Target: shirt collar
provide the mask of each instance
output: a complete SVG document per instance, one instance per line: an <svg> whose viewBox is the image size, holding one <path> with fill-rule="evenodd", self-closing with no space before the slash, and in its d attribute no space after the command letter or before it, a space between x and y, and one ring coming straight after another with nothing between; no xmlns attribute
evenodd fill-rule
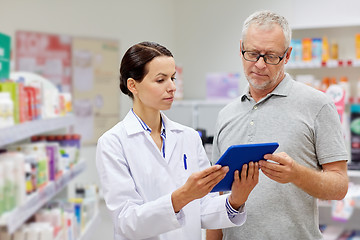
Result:
<svg viewBox="0 0 360 240"><path fill-rule="evenodd" d="M284 78L272 92L268 94L266 98L267 98L274 95L278 96L282 96L284 97L288 96L291 86L292 88L293 82L293 81L288 73L285 73L285 77ZM250 90L249 84L247 84L247 85L242 93L240 98L242 102L243 101L252 99L251 98L250 93L249 89Z"/></svg>
<svg viewBox="0 0 360 240"><path fill-rule="evenodd" d="M151 129L143 120L139 118L133 110L133 109L132 107L131 111L135 117L136 117L142 128L150 133L151 133L152 130Z"/></svg>

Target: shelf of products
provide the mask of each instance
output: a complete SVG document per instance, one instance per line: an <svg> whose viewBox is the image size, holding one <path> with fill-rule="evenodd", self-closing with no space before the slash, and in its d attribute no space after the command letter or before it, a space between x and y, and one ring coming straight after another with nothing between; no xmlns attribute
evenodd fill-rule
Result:
<svg viewBox="0 0 360 240"><path fill-rule="evenodd" d="M94 214L94 215L87 225L86 225L81 234L76 240L88 240L91 236L91 229L95 226L99 224L100 218L100 213L98 212ZM65 230L61 230L57 235L55 239L56 240L63 240L64 238Z"/></svg>
<svg viewBox="0 0 360 240"><path fill-rule="evenodd" d="M85 161L79 161L73 168L66 172L57 180L53 182L49 182L45 187L32 195L29 198L24 205L18 207L12 211L4 214L0 220L0 227L6 227L9 233L12 233L26 221L30 217L35 213L46 203L50 200L56 195L63 189L65 188L68 183L82 172L86 167Z"/></svg>
<svg viewBox="0 0 360 240"><path fill-rule="evenodd" d="M326 225L328 226L335 225L342 228L344 230L360 230L359 221L360 223L360 209L358 208L354 209L354 211L350 219L346 220L338 220L334 219L331 213L331 206L327 207L323 207L319 208L320 220L320 225Z"/></svg>
<svg viewBox="0 0 360 240"><path fill-rule="evenodd" d="M42 207L67 186L69 182L83 172L86 166L85 161L79 161L68 170L65 170L61 176L55 181L50 181L44 186L40 188L35 192L27 196L25 202L8 212L3 213L0 218L0 228L9 234L13 233L31 217ZM61 117L36 120L26 122L5 128L1 128L0 143L0 147L3 147L24 140L28 139L33 136L39 134L48 133L52 131L64 129L71 126L75 123L75 117L71 114Z"/></svg>
<svg viewBox="0 0 360 240"><path fill-rule="evenodd" d="M329 84L340 83L345 77L349 88L348 96L358 97L356 92L357 84L360 78L359 70L360 64L360 25L354 24L346 26L335 26L300 28L293 29L292 40L291 46L293 47L290 60L285 66L286 69L295 79L300 81L305 80L307 84L311 85L322 90L326 90L322 85L325 79L330 79L333 81ZM312 75L312 79L307 78L305 79L301 76L308 76ZM327 86L329 83L325 83Z"/></svg>
<svg viewBox="0 0 360 240"><path fill-rule="evenodd" d="M348 67L360 67L360 60L348 59L344 59L342 60L331 60L324 62L290 62L286 65L286 69L288 70L295 69L310 69L325 68L329 68Z"/></svg>
<svg viewBox="0 0 360 240"><path fill-rule="evenodd" d="M75 117L76 116L70 115L72 114L62 117L30 121L5 128L1 128L0 141L0 147L22 140L41 133L53 131L73 125L75 122Z"/></svg>
<svg viewBox="0 0 360 240"><path fill-rule="evenodd" d="M349 179L350 181L348 193L344 199L340 201L329 201L319 200L319 214L320 216L319 221L320 227L324 232L324 239L349 239L347 238L340 238L340 236L346 235L353 234L360 231L360 195L359 197L360 189L360 171L353 170L349 170L348 173ZM338 237L336 238L327 238L329 233L336 233Z"/></svg>

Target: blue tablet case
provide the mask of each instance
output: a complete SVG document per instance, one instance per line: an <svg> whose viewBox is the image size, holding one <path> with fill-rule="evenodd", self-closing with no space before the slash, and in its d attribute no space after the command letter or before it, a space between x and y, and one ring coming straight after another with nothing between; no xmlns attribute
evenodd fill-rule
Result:
<svg viewBox="0 0 360 240"><path fill-rule="evenodd" d="M230 191L234 178L234 174L235 170L241 171L243 164L246 164L252 161L257 162L263 159L264 154L271 154L278 148L279 144L275 142L270 143L247 144L239 145L233 145L229 147L226 151L220 158L216 164L223 166L229 166L229 171L226 175L225 178L220 181L210 192L226 191Z"/></svg>

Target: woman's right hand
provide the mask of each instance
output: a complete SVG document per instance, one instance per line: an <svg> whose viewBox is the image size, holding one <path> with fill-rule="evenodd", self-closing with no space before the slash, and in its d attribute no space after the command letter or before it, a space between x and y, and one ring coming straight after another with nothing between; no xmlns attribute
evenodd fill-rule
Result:
<svg viewBox="0 0 360 240"><path fill-rule="evenodd" d="M185 184L181 187L173 192L171 197L173 206L175 212L179 212L183 207L193 200L201 198L208 194L212 190L214 186L224 178L229 170L228 166L222 167L219 165L215 165L208 168L198 172L191 174Z"/></svg>

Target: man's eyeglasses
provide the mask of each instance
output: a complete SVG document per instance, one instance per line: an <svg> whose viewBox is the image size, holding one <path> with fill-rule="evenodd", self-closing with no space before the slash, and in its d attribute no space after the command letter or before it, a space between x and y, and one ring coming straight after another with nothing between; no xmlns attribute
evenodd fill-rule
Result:
<svg viewBox="0 0 360 240"><path fill-rule="evenodd" d="M289 48L288 47L282 56L278 56L273 54L261 54L257 52L253 51L247 51L243 50L241 51L244 59L247 61L253 62L257 62L260 58L261 57L263 58L265 63L272 65L278 65L282 60L285 56ZM243 43L242 45L242 49L244 49Z"/></svg>

